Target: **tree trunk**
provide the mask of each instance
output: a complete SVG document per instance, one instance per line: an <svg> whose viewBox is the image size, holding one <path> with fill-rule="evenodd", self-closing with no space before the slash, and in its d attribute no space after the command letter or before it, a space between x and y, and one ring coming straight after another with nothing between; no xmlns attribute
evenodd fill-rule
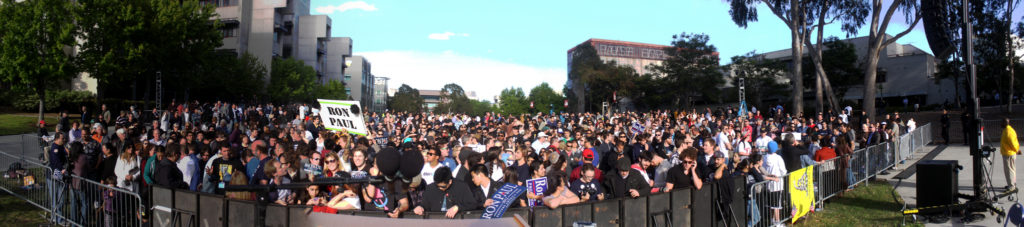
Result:
<svg viewBox="0 0 1024 227"><path fill-rule="evenodd" d="M875 101L876 83L878 56L881 40L873 37L869 41L869 45L868 56L865 69L865 79L863 93L863 109L867 114L868 119L874 120L876 114Z"/></svg>
<svg viewBox="0 0 1024 227"><path fill-rule="evenodd" d="M792 51L792 59L793 63L791 67L792 73L791 78L791 84L793 85L792 92L792 107L794 117L802 116L803 104L803 92L802 69L802 62L803 44L802 40L803 36L800 31L799 27L795 26L791 27ZM798 23L796 18L800 18L799 13L792 9L791 16L793 23ZM797 1L793 1L795 6L796 2Z"/></svg>
<svg viewBox="0 0 1024 227"><path fill-rule="evenodd" d="M43 76L42 78L41 76L36 78L36 92L39 99L38 117L38 121L43 121L44 119L45 107L45 84L43 81Z"/></svg>

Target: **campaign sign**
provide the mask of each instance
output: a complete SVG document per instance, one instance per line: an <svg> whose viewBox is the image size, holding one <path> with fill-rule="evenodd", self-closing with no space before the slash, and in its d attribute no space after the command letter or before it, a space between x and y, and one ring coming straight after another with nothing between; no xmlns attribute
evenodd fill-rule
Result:
<svg viewBox="0 0 1024 227"><path fill-rule="evenodd" d="M362 111L358 101L348 101L334 100L318 99L322 109L320 115L324 124L326 129L338 131L343 130L343 129L352 134L361 135L366 135L367 131L366 126L363 120Z"/></svg>
<svg viewBox="0 0 1024 227"><path fill-rule="evenodd" d="M630 129L632 134L636 135L645 130L645 127L638 122L634 122Z"/></svg>
<svg viewBox="0 0 1024 227"><path fill-rule="evenodd" d="M526 186L529 191L537 195L542 195L546 191L548 186L546 177L539 178L531 179L526 181ZM543 205L542 200L528 199L528 206L539 206Z"/></svg>
<svg viewBox="0 0 1024 227"><path fill-rule="evenodd" d="M484 212L481 216L481 219L501 218L510 205L517 200L517 199L522 193L526 192L526 187L516 185L514 184L506 183L490 198L494 201L492 205L485 208Z"/></svg>

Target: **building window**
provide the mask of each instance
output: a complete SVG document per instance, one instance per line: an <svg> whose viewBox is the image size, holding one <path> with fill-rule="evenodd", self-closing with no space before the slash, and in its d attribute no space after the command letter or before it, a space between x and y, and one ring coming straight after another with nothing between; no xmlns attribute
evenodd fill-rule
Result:
<svg viewBox="0 0 1024 227"><path fill-rule="evenodd" d="M876 83L885 83L887 80L887 70L883 68L878 68L876 72Z"/></svg>
<svg viewBox="0 0 1024 227"><path fill-rule="evenodd" d="M226 27L221 29L220 29L223 36L224 37L226 38L231 37L236 37L238 34L238 27Z"/></svg>

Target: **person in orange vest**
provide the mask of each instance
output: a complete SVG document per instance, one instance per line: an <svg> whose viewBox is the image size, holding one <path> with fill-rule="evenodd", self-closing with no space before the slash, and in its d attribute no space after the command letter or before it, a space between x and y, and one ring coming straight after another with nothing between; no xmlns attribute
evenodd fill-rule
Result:
<svg viewBox="0 0 1024 227"><path fill-rule="evenodd" d="M1019 145L1015 131L1010 125L1010 121L1009 118L1004 118L1004 129L1001 140L1001 153L1003 158L1004 172L1007 182L1006 190L1009 191L1016 189L1015 163L1016 155L1020 155Z"/></svg>

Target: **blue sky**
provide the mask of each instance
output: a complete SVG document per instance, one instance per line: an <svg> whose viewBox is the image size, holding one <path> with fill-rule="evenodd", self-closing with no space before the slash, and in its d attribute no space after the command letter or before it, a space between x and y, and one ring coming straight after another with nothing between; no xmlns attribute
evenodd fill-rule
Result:
<svg viewBox="0 0 1024 227"><path fill-rule="evenodd" d="M332 36L353 37L353 54L366 56L371 63L373 75L391 77L390 86L395 88L404 83L419 89L439 89L445 84L455 82L468 91L476 91L480 99L491 99L506 87L522 87L525 91L545 81L560 91L566 80L566 50L590 38L598 38L668 45L672 35L684 32L709 34L711 43L718 48L723 64L731 57L753 51L764 52L790 48L789 32L783 23L762 6L759 10L760 21L751 23L744 29L734 24L728 15L729 5L721 0L567 1L534 1L443 0L429 1L405 0L370 0L360 1L312 0L311 14L328 14L333 20ZM920 23L914 30L897 43L912 44L930 52ZM826 27L826 36L847 37L836 25ZM901 16L888 30L891 35L906 28ZM867 36L866 28L854 36ZM1024 14L1018 8L1016 18Z"/></svg>

